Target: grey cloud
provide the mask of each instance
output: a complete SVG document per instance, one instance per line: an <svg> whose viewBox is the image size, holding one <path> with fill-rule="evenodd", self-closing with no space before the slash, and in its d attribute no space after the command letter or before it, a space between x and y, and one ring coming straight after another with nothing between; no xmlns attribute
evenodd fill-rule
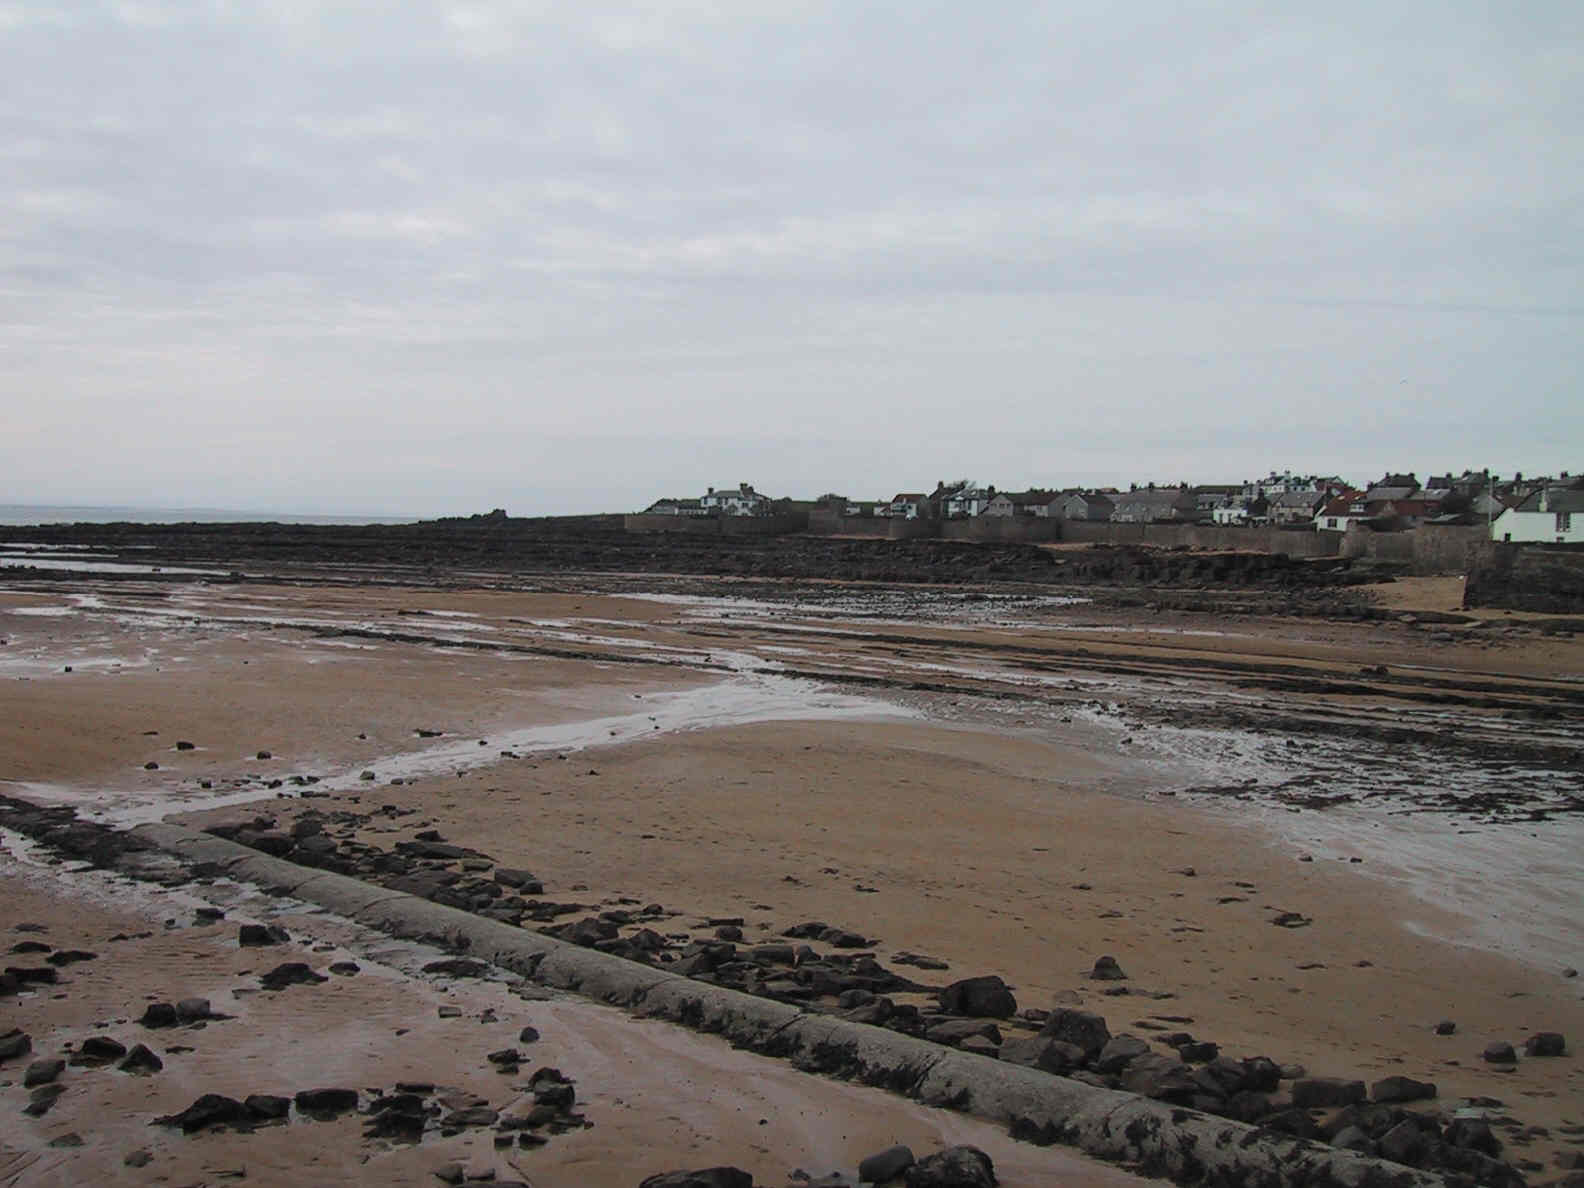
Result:
<svg viewBox="0 0 1584 1188"><path fill-rule="evenodd" d="M637 505L681 459L711 481L758 467L790 490L912 486L937 470L1007 482L1134 478L1166 465L1205 480L1305 453L1318 469L1476 463L1559 466L1584 434L1569 392L1579 371L1577 280L1584 234L1584 11L1573 5L1340 4L1284 12L1262 5L749 6L524 5L324 6L12 5L0 33L8 61L0 142L0 389L33 426L0 448L11 499L73 497L42 461L86 421L123 420L96 448L92 482L197 503L296 498L293 463L357 474L358 507L463 511L485 500L571 511L582 497ZM220 461L163 474L150 465L159 431L186 418ZM1487 425L1488 409L1520 399L1534 415L1510 430ZM358 461L362 440L401 462L399 476ZM533 441L555 441L526 475L518 460ZM1436 394L1424 408L1403 400L1403 379Z"/></svg>

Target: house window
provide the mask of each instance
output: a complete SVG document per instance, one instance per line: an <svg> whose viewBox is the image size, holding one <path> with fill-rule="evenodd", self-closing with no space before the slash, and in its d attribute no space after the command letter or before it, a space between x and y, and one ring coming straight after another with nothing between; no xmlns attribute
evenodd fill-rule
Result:
<svg viewBox="0 0 1584 1188"><path fill-rule="evenodd" d="M1556 531L1560 533L1570 532L1571 528L1571 512L1555 512L1556 520Z"/></svg>

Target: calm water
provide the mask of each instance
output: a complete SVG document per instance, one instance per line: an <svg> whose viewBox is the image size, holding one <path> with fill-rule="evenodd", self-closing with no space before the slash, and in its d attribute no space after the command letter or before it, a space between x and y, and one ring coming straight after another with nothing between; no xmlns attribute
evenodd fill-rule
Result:
<svg viewBox="0 0 1584 1188"><path fill-rule="evenodd" d="M20 505L0 504L0 525L24 525L131 522L140 523L184 523L273 522L303 524L393 524L414 522L415 517L306 515L281 513L251 512L209 508L144 508L121 506Z"/></svg>

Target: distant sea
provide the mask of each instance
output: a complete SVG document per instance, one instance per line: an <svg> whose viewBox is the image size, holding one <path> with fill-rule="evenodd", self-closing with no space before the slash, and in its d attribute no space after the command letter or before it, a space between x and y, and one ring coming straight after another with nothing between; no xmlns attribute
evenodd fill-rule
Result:
<svg viewBox="0 0 1584 1188"><path fill-rule="evenodd" d="M206 508L156 508L117 506L28 505L0 504L0 525L29 525L130 522L139 523L186 523L277 522L282 523L340 525L413 523L414 517L309 515Z"/></svg>

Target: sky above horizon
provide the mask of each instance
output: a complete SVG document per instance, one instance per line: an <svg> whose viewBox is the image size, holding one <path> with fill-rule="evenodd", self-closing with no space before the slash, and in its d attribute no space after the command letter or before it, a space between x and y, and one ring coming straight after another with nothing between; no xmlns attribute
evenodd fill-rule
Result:
<svg viewBox="0 0 1584 1188"><path fill-rule="evenodd" d="M879 497L965 476L1002 487L1241 481L1280 469L1367 481L1389 470L1584 470L1584 6L1577 3L992 3L987 5L680 3L247 4L0 2L0 261L0 501L422 515L620 511L745 480L771 495Z"/></svg>

